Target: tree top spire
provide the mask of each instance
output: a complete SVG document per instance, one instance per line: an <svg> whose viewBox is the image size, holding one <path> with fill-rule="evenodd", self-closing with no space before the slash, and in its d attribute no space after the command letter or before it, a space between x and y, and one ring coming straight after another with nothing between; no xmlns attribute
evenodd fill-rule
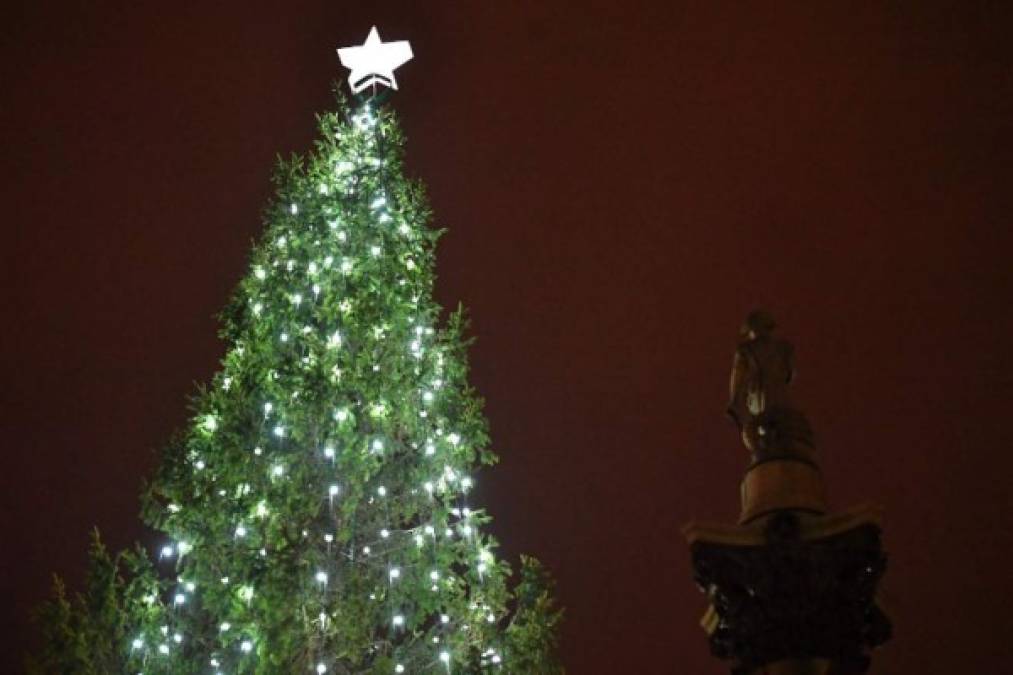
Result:
<svg viewBox="0 0 1013 675"><path fill-rule="evenodd" d="M409 41L397 41L384 43L380 37L377 28L373 25L363 45L341 48L337 50L341 64L351 71L348 77L349 86L353 94L358 94L370 86L382 85L394 90L398 88L393 71L414 57Z"/></svg>

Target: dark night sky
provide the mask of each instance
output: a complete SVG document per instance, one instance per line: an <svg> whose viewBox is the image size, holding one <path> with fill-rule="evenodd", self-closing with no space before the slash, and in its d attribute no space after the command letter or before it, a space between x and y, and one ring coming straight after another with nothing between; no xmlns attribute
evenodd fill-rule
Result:
<svg viewBox="0 0 1013 675"><path fill-rule="evenodd" d="M3 203L0 451L0 627L5 640L0 671L14 673L28 632L25 615L44 595L51 571L79 580L90 526L97 524L114 547L146 537L137 519L137 491L160 446L185 419L185 396L213 373L222 351L213 317L244 270L250 240L258 235L274 154L307 150L315 133L313 113L330 108L329 82L344 77L333 49L361 42L373 21L388 39L411 39L417 58L400 70L396 104L409 139L408 167L428 184L439 223L451 229L439 248L439 299L471 308L475 336L473 382L485 397L501 465L480 475L480 492L508 555L529 551L554 569L568 614L563 655L572 674L722 673L697 625L705 600L693 585L680 528L690 518L734 520L745 453L722 412L737 325L754 304L771 308L799 350L798 396L815 424L835 507L876 499L886 507L885 540L892 558L884 591L897 636L877 657L873 673L998 673L1013 660L1011 476L1013 380L1013 239L1008 232L1013 172L1013 18L1006 3L472 2L118 3L92 0L0 9L0 195Z"/></svg>

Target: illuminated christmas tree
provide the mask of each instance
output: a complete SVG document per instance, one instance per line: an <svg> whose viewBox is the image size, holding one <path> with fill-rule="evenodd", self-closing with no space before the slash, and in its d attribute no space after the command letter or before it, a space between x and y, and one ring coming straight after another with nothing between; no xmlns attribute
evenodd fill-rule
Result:
<svg viewBox="0 0 1013 675"><path fill-rule="evenodd" d="M152 569L137 552L111 559L97 547L92 581L80 603L59 597L43 612L49 646L40 663L69 672L110 672L97 663L118 662L126 673L558 673L552 652L557 619L545 576L535 561L524 559L517 586L509 587L510 567L496 557L496 542L482 530L490 518L470 501L478 467L494 463L480 400L468 385L463 318L459 310L444 320L433 298L434 246L440 233L428 226L429 212L421 186L404 177L401 160L403 140L394 116L372 96L382 85L395 86L392 69L412 56L407 43L381 43L374 29L364 46L341 51L359 101L353 108L339 96L339 112L319 116L320 137L312 153L279 166L276 197L266 212L266 233L253 249L250 269L221 318L227 349L220 373L194 398L192 422L164 452L160 467L143 494L145 521L167 535Z"/></svg>

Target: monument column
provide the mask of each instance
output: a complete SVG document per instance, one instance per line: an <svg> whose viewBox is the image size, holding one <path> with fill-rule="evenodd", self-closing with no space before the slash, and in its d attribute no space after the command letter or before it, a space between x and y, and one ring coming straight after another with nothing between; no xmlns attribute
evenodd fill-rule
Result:
<svg viewBox="0 0 1013 675"><path fill-rule="evenodd" d="M702 620L713 654L729 663L733 675L849 675L869 672L870 650L888 641L892 627L876 600L877 587L887 565L880 541L882 511L874 505L862 505L835 514L829 509L810 424L789 395L794 372L794 350L790 343L774 335L775 323L767 312L751 312L742 326L732 368L728 414L735 421L750 458L741 486L741 512L738 524L689 523L684 529L690 548L695 580L711 602Z"/></svg>

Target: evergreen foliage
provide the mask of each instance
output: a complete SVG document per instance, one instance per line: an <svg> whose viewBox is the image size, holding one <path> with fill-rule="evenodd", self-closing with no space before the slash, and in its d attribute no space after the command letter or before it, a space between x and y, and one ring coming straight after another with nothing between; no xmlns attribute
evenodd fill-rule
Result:
<svg viewBox="0 0 1013 675"><path fill-rule="evenodd" d="M39 616L47 647L32 663L38 673L142 673L149 675L280 673L562 673L554 656L555 630L561 614L552 601L552 583L535 560L523 558L516 588L509 587L510 567L496 557L497 542L483 531L490 517L469 501L477 468L494 463L481 401L467 382L466 323L459 308L444 320L433 298L435 231L422 187L402 174L402 135L392 113L363 104L354 110L339 97L339 112L318 117L320 136L313 153L281 163L276 173L277 196L265 213L266 233L254 247L250 268L223 314L221 334L228 347L219 374L193 398L191 423L164 450L160 466L143 493L143 519L166 536L154 566L138 551L111 557L95 536L85 591L71 600L60 581Z"/></svg>

